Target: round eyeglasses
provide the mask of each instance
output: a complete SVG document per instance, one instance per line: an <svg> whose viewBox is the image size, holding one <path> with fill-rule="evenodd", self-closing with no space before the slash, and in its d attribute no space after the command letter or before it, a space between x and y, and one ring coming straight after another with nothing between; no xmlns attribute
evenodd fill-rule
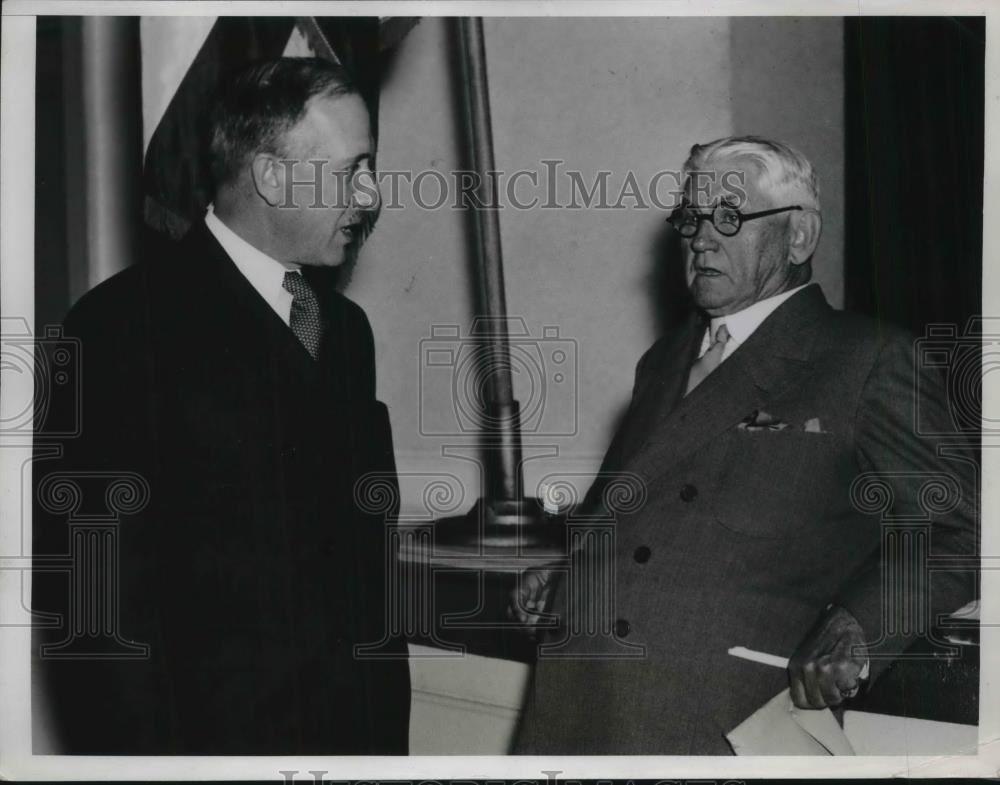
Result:
<svg viewBox="0 0 1000 785"><path fill-rule="evenodd" d="M701 221L710 221L715 229L724 236L735 236L745 222L785 212L803 210L799 205L783 207L748 213L743 213L734 207L723 204L716 205L709 213L697 212L690 205L682 204L666 219L682 237L689 238L696 234Z"/></svg>

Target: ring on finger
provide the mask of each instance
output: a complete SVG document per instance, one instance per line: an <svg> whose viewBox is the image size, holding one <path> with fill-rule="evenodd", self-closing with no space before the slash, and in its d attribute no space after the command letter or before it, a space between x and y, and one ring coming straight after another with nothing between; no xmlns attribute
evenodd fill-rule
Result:
<svg viewBox="0 0 1000 785"><path fill-rule="evenodd" d="M854 686L848 689L840 688L840 693L843 698L848 699L855 697L858 693L860 689L860 685L856 684Z"/></svg>

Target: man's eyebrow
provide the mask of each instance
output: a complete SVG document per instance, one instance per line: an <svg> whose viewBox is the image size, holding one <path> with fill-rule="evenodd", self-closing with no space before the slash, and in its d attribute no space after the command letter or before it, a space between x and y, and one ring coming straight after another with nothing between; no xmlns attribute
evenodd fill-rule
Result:
<svg viewBox="0 0 1000 785"><path fill-rule="evenodd" d="M374 155L370 152L364 152L350 158L342 159L332 164L334 169L343 169L352 168L366 159L370 161L373 160Z"/></svg>

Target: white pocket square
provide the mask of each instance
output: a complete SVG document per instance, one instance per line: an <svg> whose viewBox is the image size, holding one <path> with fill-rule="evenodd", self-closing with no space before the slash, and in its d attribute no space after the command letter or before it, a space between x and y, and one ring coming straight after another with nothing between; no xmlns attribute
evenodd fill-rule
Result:
<svg viewBox="0 0 1000 785"><path fill-rule="evenodd" d="M804 424L804 431L812 433L824 433L819 418L809 418Z"/></svg>

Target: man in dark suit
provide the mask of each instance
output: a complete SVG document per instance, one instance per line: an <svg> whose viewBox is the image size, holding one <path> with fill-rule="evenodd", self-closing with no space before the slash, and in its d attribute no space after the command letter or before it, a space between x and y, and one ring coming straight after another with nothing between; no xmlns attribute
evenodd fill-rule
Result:
<svg viewBox="0 0 1000 785"><path fill-rule="evenodd" d="M810 162L786 145L748 136L694 146L686 166L685 200L670 219L681 238L687 283L698 312L652 347L638 363L631 406L605 457L601 475L626 477L645 488L646 504L618 514L612 574L614 605L608 609L608 588L561 580L553 604L561 625L541 650L514 751L521 754L731 754L725 735L786 686L799 708L837 706L859 694L868 668L873 679L937 617L956 611L972 598L971 572L921 573L921 545L902 557L883 558L879 494L891 494L895 520L908 520L916 543L928 532L933 556L975 556L974 450L953 461L939 453L940 439L923 437L915 429L915 391L926 432L953 432L941 377L914 365L913 339L890 325L830 309L819 286L808 282L821 227L818 189ZM787 670L728 655L736 645L792 660ZM600 516L604 483L593 486L581 514ZM882 578L893 570L917 579L883 593ZM556 582L535 576L535 603ZM606 618L608 635L587 628L581 621Z"/></svg>
<svg viewBox="0 0 1000 785"><path fill-rule="evenodd" d="M48 634L49 653L39 663L58 751L71 754L406 754L410 697L405 641L384 640L386 575L396 556L386 551L385 517L358 506L356 488L369 472L396 484L388 410L375 397L373 335L364 311L335 291L327 274L357 251L378 204L373 175L374 145L365 104L343 70L318 59L281 59L247 68L222 94L213 121L214 206L179 244L158 249L81 298L65 320L65 334L81 342L81 436L65 441L60 459L36 462L35 555L63 554L68 548L67 517L55 513L49 478L63 476L80 485L120 472L148 490L148 504L117 525L118 618L109 620L125 654L148 645L146 657L82 659L69 622L79 618L80 587L68 587L65 576L36 575L35 609L60 613L66 625ZM381 643L376 660L355 648Z"/></svg>

